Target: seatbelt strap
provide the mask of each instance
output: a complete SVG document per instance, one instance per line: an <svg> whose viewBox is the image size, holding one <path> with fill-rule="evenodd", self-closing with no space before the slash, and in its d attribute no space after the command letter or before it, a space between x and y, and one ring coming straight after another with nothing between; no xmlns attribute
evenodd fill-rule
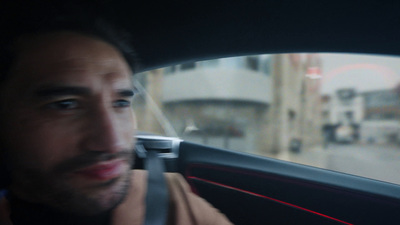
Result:
<svg viewBox="0 0 400 225"><path fill-rule="evenodd" d="M168 189L164 173L165 170L163 161L158 156L157 151L153 150L147 150L146 154L146 158L145 167L148 172L148 181L146 198L146 202L145 225L165 225L167 220L169 198L168 193ZM143 146L144 145L139 145L141 149L146 151Z"/></svg>

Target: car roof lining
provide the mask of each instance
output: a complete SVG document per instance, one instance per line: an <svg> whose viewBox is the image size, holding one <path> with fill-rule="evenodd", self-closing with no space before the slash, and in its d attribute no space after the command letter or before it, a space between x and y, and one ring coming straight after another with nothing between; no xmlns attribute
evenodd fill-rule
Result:
<svg viewBox="0 0 400 225"><path fill-rule="evenodd" d="M215 58L255 54L309 52L365 53L389 55L400 55L400 29L396 29L400 23L399 2L381 1L343 2L337 1L333 2L304 1L296 2L283 0L279 1L267 0L245 1L210 1L206 0L193 2L181 1L148 1L137 4L133 2L124 3L119 1L107 12L113 20L132 33L133 42L141 64L141 70L147 70L187 61L195 61Z"/></svg>
<svg viewBox="0 0 400 225"><path fill-rule="evenodd" d="M176 0L172 1L151 0L147 1L99 0L79 2L82 7L99 14L131 33L132 41L138 57L141 71L149 70L183 62L235 56L275 53L333 52L342 53L365 53L389 55L400 55L400 30L398 26L400 22L400 1L380 0L348 1L328 1L306 0L302 1L280 0L225 0L213 1L209 0L195 1ZM38 5L41 9L37 12L32 10L30 6L25 7L39 15L43 13L52 13L51 8L42 7L44 3L29 3L21 1L22 5ZM73 0L66 2L61 0L59 4L71 4Z"/></svg>

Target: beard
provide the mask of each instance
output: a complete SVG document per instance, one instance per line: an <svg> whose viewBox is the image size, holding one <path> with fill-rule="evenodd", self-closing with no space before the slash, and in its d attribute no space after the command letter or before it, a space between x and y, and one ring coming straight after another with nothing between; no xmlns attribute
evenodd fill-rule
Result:
<svg viewBox="0 0 400 225"><path fill-rule="evenodd" d="M70 213L78 215L96 215L113 209L119 205L124 199L128 192L131 181L131 165L133 162L133 155L132 151L126 151L119 153L107 153L89 152L65 161L52 168L51 170L46 170L35 168L24 168L22 164L14 168L13 172L11 190L22 199L47 206L66 213ZM89 183L85 182L85 178L80 178L71 174L76 170L104 161L122 158L126 163L124 172L118 177L106 181ZM79 184L81 180L85 184Z"/></svg>

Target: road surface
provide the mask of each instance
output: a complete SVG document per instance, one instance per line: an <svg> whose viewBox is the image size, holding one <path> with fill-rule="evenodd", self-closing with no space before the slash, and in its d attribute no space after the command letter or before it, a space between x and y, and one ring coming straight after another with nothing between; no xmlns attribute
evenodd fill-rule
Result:
<svg viewBox="0 0 400 225"><path fill-rule="evenodd" d="M298 154L291 154L289 159L295 162L337 171L356 175L375 179L393 183L400 184L400 146L388 145L372 145L350 144L330 144L325 150L321 147L308 150L304 150Z"/></svg>

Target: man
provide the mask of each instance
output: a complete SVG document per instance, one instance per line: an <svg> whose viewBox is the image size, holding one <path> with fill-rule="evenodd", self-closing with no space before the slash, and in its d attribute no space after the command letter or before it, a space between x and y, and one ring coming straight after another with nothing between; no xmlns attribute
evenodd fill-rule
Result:
<svg viewBox="0 0 400 225"><path fill-rule="evenodd" d="M1 131L0 135L2 172L11 178L5 184L9 192L9 214L0 223L27 224L143 224L145 215L146 175L145 171L132 171L131 167L133 155L135 127L135 118L131 103L134 94L131 79L132 72L136 67L132 52L124 41L111 29L105 24L64 18L60 21L54 20L48 23L41 23L11 32L2 49L0 112ZM166 174L170 196L168 224L230 224L225 217L203 200L194 195L180 176L176 174Z"/></svg>

